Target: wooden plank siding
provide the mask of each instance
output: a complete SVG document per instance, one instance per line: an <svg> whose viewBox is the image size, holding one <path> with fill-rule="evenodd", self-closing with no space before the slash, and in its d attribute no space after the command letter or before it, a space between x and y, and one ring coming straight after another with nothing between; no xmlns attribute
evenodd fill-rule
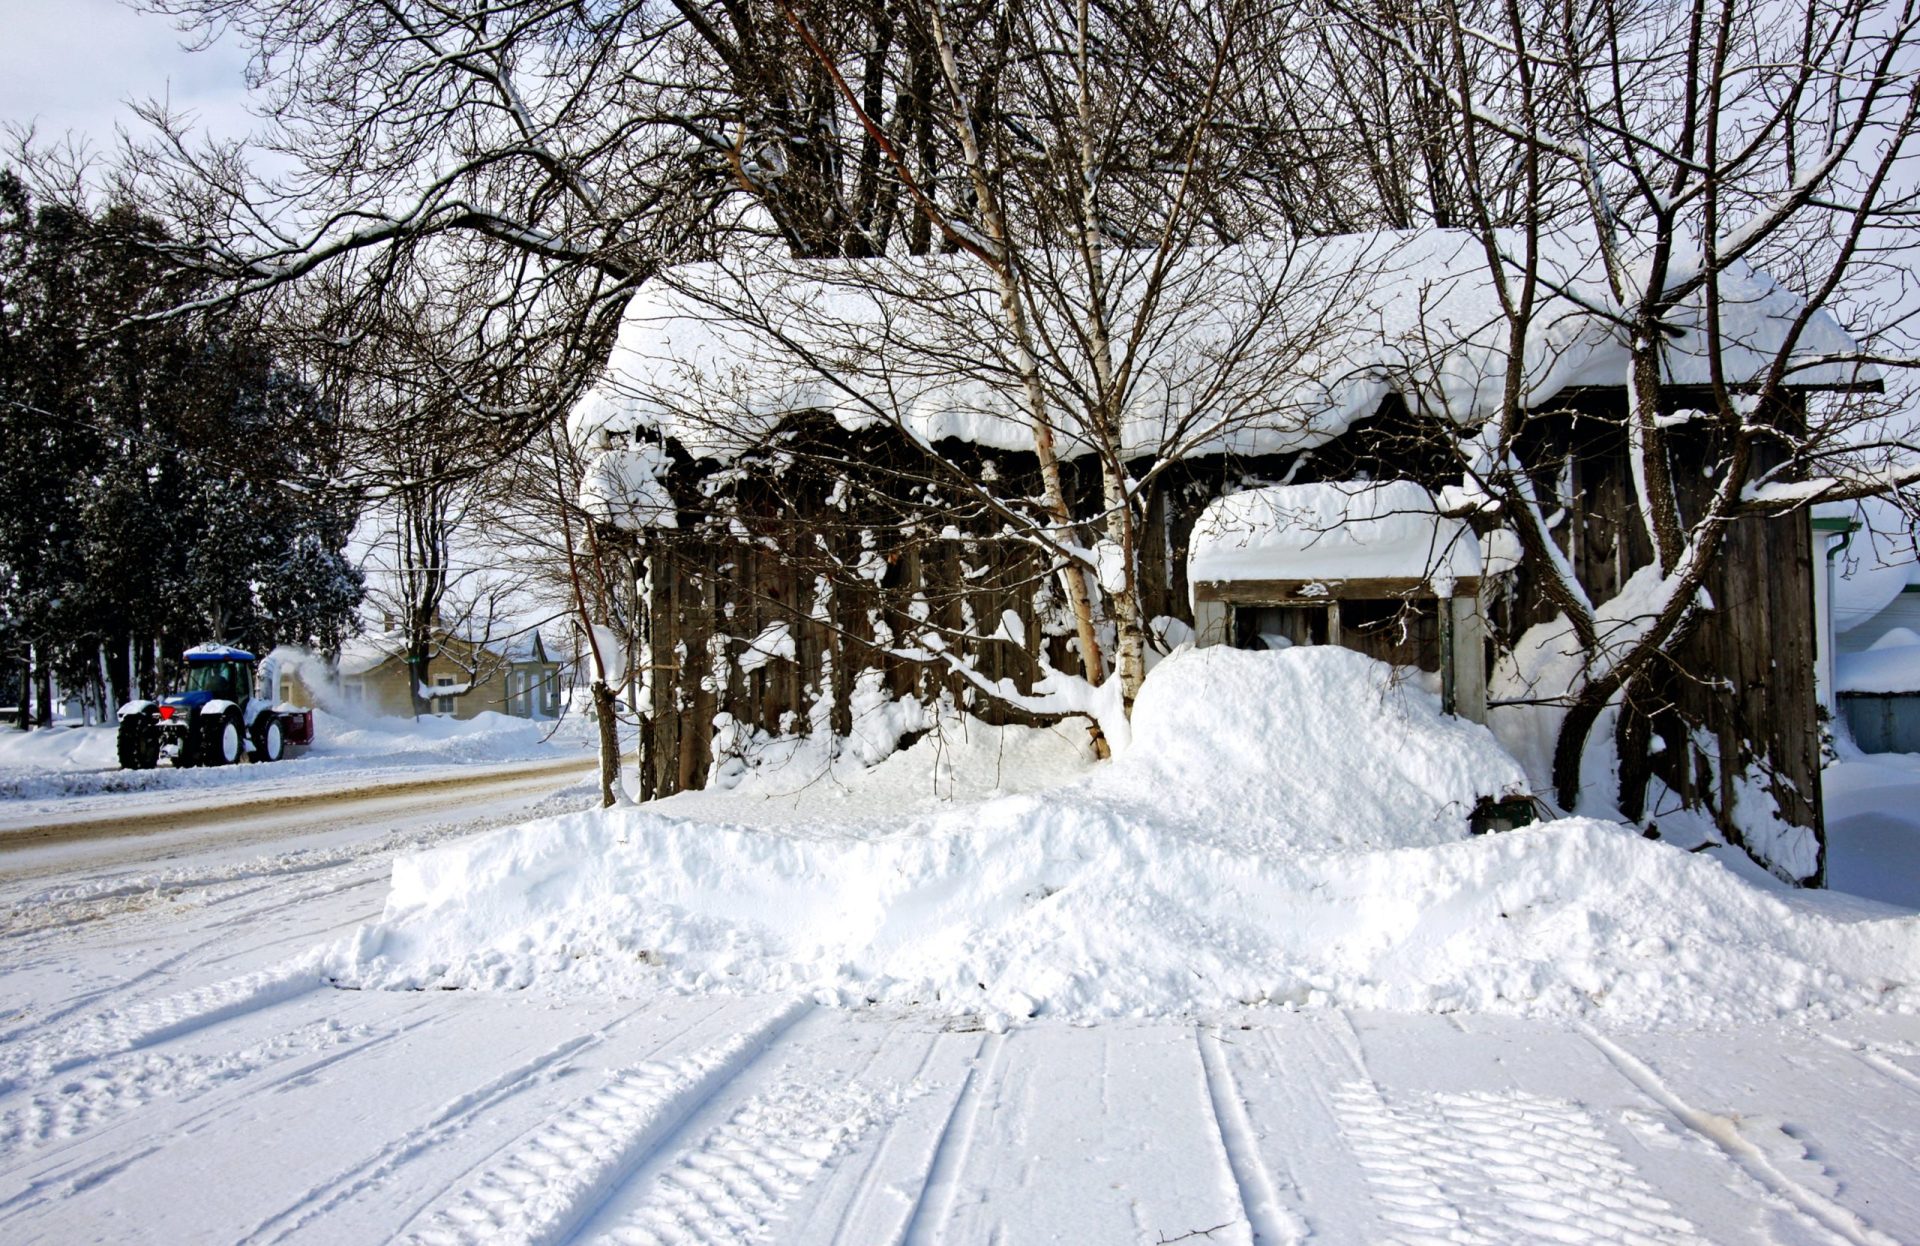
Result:
<svg viewBox="0 0 1920 1246"><path fill-rule="evenodd" d="M992 723L1030 721L1031 715L979 692L944 664L902 655L930 628L985 677L1030 691L1041 672L1037 651L1059 670L1079 670L1063 593L1036 546L1007 533L1007 518L969 496L953 478L998 475L1000 497L1038 498L1042 492L1032 456L943 443L935 456L884 426L850 433L822 416L793 419L770 444L724 467L679 456L674 488L683 508L681 528L649 533L639 556L651 567L652 780L657 795L703 785L712 766L713 716L722 709L756 731L808 730L811 710L823 699L835 734L850 732L852 694L863 671L877 669L889 695L942 695ZM1637 815L1647 776L1656 774L1687 802L1707 807L1731 831L1730 775L1754 761L1768 772L1785 818L1820 831L1818 728L1813 694L1812 569L1803 514L1739 522L1708 583L1715 607L1621 717L1624 809ZM1159 473L1143 496L1140 565L1144 615L1193 621L1184 556L1195 520L1214 497L1266 483L1408 478L1434 489L1458 479L1458 465L1391 400L1376 418L1303 455L1197 457ZM1633 500L1618 391L1583 391L1532 417L1521 449L1550 508L1566 511L1554 534L1597 601L1611 596L1653 553ZM1489 670L1497 649L1557 613L1524 571L1488 585ZM796 652L749 674L737 670L745 644L773 621L788 624ZM1711 461L1711 445L1683 445L1675 473L1686 507L1712 486L1697 465ZM1065 464L1068 495L1078 517L1092 521L1100 492L1090 464ZM989 640L1007 611L1018 621L1028 645ZM1708 765L1701 740L1732 766ZM819 608L815 584L825 582L832 601Z"/></svg>
<svg viewBox="0 0 1920 1246"><path fill-rule="evenodd" d="M1620 807L1629 817L1659 819L1647 802L1647 779L1657 776L1688 807L1707 809L1723 833L1737 840L1735 778L1750 766L1761 771L1785 821L1814 829L1824 851L1818 711L1814 661L1813 571L1808 515L1803 509L1776 517L1748 517L1734 522L1704 584L1713 608L1702 613L1669 662L1649 675L1619 716L1616 737L1621 763ZM1566 512L1554 534L1596 603L1612 597L1635 571L1654 562L1653 546L1634 502L1619 395L1605 390L1567 396L1556 416L1539 420L1524 453L1537 466L1535 487ZM1675 483L1685 522L1696 516L1717 482L1703 466L1716 460L1716 444L1677 435ZM1509 639L1558 612L1521 573L1504 593L1499 631ZM1765 417L1783 423L1805 419L1797 397ZM1688 405L1685 394L1672 397L1675 408Z"/></svg>

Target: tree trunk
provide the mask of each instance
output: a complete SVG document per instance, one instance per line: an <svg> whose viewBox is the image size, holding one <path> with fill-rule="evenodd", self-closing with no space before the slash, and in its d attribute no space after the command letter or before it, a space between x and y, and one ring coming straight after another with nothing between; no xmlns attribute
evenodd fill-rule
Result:
<svg viewBox="0 0 1920 1246"><path fill-rule="evenodd" d="M1568 711L1556 740L1553 761L1553 782L1557 803L1568 813L1574 812L1581 788L1581 771L1585 746L1591 732L1612 694L1611 681L1603 681L1584 688Z"/></svg>
<svg viewBox="0 0 1920 1246"><path fill-rule="evenodd" d="M37 651L34 672L34 680L37 704L36 720L38 725L44 727L52 725L54 720L53 689L50 671L46 663L37 660L38 656Z"/></svg>
<svg viewBox="0 0 1920 1246"><path fill-rule="evenodd" d="M617 735L617 713L615 693L603 677L596 677L590 688L596 716L599 738L599 750L602 808L610 807L619 802L617 794L620 774L620 752Z"/></svg>
<svg viewBox="0 0 1920 1246"><path fill-rule="evenodd" d="M430 699L422 694L422 689L426 684L430 660L430 640L417 634L409 638L406 654L406 662L409 678L409 695L415 719L431 714L432 709Z"/></svg>

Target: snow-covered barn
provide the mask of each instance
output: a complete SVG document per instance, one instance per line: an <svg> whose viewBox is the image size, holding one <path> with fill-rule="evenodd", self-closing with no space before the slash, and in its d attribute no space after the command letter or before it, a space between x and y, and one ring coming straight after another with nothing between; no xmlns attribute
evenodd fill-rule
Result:
<svg viewBox="0 0 1920 1246"><path fill-rule="evenodd" d="M996 508L1043 494L1019 373L1000 333L994 285L977 261L945 255L908 260L774 262L674 269L637 296L603 376L573 411L575 441L599 452L581 501L632 549L646 607L635 627L646 662L643 788L650 795L703 785L758 741L807 730L849 735L860 715L939 695L994 721L1044 715L1053 673L1077 670L1077 649L1055 565ZM1464 715L1535 697L1512 655L1530 628L1536 658L1557 613L1515 558L1516 536L1462 479L1458 450L1505 402L1507 327L1478 239L1434 230L1193 253L1161 278L1180 292L1177 314L1115 328L1140 346L1121 428L1139 527L1137 581L1150 632L1165 648L1191 637L1247 646L1334 640L1429 674ZM1650 794L1708 809L1732 830L1738 804L1795 834L1820 836L1812 536L1805 511L1738 520L1705 587L1716 609L1692 634L1654 703L1622 708L1620 807L1631 817L1657 817ZM1574 239L1544 245L1542 301L1518 371L1529 423L1519 452L1554 502L1553 538L1602 603L1653 559L1633 498L1623 416L1628 359L1599 268ZM1070 301L1035 309L1044 385L1061 409L1057 453L1075 521L1103 513L1095 439L1076 432L1072 405L1089 381ZM1802 303L1763 274L1736 265L1720 279L1723 374L1739 384L1785 343ZM1669 316L1663 391L1678 453L1709 462L1710 437L1679 426L1709 380L1704 312L1684 302ZM1788 409L1765 418L1797 421L1808 392L1860 386L1859 374L1827 360L1852 346L1835 322L1816 314L1799 327ZM1676 471L1681 507L1698 505L1712 481ZM755 637L784 626L778 658L759 661Z"/></svg>

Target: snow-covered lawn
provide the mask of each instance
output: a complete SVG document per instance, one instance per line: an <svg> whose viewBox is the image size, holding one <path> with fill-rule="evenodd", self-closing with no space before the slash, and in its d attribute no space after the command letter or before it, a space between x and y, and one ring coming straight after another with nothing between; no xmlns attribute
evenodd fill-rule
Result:
<svg viewBox="0 0 1920 1246"><path fill-rule="evenodd" d="M1161 667L1136 710L1138 752L1095 767L1079 736L954 724L868 770L791 753L717 791L610 814L587 813L588 790L359 820L247 859L200 849L174 860L0 885L0 1236L9 1241L832 1242L1920 1242L1920 915L1855 897L1795 892L1717 860L1586 821L1468 839L1460 803L1512 780L1512 766L1481 732L1437 717L1419 690L1371 685L1342 657L1269 656ZM1862 827L1914 817L1920 762L1859 758L1830 798L1836 868L1889 860Z"/></svg>

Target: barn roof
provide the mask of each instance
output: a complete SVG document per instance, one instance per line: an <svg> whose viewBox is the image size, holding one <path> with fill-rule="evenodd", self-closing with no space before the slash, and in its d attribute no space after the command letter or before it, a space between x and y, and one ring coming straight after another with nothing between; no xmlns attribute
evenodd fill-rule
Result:
<svg viewBox="0 0 1920 1246"><path fill-rule="evenodd" d="M1411 406L1470 426L1499 411L1509 332L1480 242L1459 231L1427 229L1188 251L1165 273L1159 312L1134 319L1146 296L1150 256L1110 251L1110 299L1119 341L1139 336L1123 434L1130 452L1282 452L1310 447L1338 436L1396 392ZM849 429L894 422L929 443L952 436L998 450L1032 449L1018 374L1010 364L992 275L971 256L908 259L713 263L672 268L636 295L605 373L572 413L576 435L656 429L701 456L725 458L760 441L785 415L824 410ZM1571 388L1622 385L1628 362L1625 333L1606 313L1613 302L1590 243L1565 235L1541 243L1542 298L1525 355L1525 401L1534 407ZM1030 269L1059 268L1034 288L1064 288L1066 298L1034 303L1043 370L1064 456L1087 451L1075 415L1092 377L1079 269L1069 253L1027 256ZM1719 278L1723 373L1735 384L1757 380L1782 346L1805 303L1763 273L1736 263ZM1795 385L1837 388L1874 381L1868 370L1832 359L1856 348L1836 321L1819 311L1807 319L1792 355ZM1677 385L1709 381L1704 313L1697 296L1673 312L1665 345L1667 379Z"/></svg>

